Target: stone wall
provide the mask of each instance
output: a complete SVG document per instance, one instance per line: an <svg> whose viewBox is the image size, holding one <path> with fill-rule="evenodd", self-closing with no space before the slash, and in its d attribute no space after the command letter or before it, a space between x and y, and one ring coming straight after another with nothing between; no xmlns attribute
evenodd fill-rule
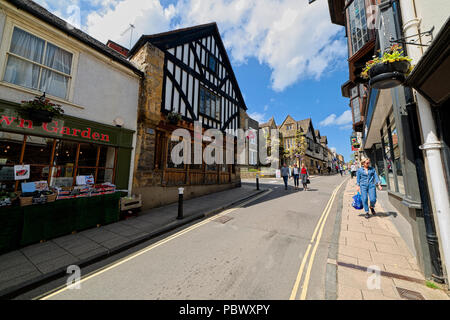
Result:
<svg viewBox="0 0 450 320"><path fill-rule="evenodd" d="M147 42L135 55L131 60L145 75L140 88L140 100L138 114L137 143L136 148L135 171L133 188L136 188L161 184L161 173L154 172L156 139L156 128L161 118L161 108L163 87L164 71L164 53L158 48Z"/></svg>

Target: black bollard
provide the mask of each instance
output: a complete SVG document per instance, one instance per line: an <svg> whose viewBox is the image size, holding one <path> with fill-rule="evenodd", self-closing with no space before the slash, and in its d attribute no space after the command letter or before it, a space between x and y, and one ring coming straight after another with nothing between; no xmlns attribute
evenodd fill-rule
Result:
<svg viewBox="0 0 450 320"><path fill-rule="evenodd" d="M256 178L256 185L258 192L260 190L259 181L259 176L257 173Z"/></svg>
<svg viewBox="0 0 450 320"><path fill-rule="evenodd" d="M179 188L179 194L178 211L178 215L177 219L180 220L184 219L183 212L183 202L184 192L184 188Z"/></svg>

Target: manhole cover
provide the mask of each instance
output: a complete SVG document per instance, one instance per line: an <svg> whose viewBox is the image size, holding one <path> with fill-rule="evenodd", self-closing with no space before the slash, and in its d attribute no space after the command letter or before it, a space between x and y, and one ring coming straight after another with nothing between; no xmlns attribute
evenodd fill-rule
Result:
<svg viewBox="0 0 450 320"><path fill-rule="evenodd" d="M214 221L220 223L225 224L230 221L234 219L233 218L225 216L221 216L223 217L219 217L215 219L214 220Z"/></svg>
<svg viewBox="0 0 450 320"><path fill-rule="evenodd" d="M413 291L410 290L397 287L398 288L396 288L401 298L408 300L425 300L425 299L421 293Z"/></svg>

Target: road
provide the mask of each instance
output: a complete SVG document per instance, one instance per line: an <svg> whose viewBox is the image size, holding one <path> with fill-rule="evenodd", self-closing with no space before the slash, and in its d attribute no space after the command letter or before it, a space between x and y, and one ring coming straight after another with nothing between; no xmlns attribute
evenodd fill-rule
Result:
<svg viewBox="0 0 450 320"><path fill-rule="evenodd" d="M258 198L250 200L240 206L194 224L143 246L99 267L83 277L80 290L69 290L65 286L36 297L47 300L75 300L112 299L139 300L146 299L156 300L173 299L226 300L247 299L252 300L325 299L325 277L329 246L334 227L339 198L342 194L336 191L345 180L338 175L312 178L311 191L284 190L281 181L276 179L265 179L261 181L261 187L268 190Z"/></svg>

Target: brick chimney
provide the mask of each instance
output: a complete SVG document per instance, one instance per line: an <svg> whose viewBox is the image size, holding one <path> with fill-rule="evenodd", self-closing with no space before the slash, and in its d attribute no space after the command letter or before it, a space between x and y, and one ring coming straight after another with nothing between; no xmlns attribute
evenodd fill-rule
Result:
<svg viewBox="0 0 450 320"><path fill-rule="evenodd" d="M126 48L118 44L111 40L108 40L107 44L106 45L110 48L114 50L119 53L125 57L129 56L128 55L129 49Z"/></svg>

